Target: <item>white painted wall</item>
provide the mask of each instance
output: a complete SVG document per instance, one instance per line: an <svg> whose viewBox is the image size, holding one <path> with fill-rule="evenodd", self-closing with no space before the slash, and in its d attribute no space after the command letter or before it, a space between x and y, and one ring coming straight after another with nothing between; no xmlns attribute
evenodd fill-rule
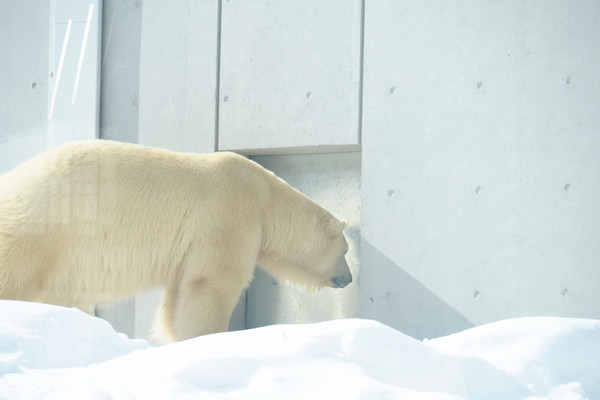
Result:
<svg viewBox="0 0 600 400"><path fill-rule="evenodd" d="M600 280L600 209L600 52L598 48L600 3L591 1L503 2L398 2L392 0L366 3L362 199L361 316L378 319L417 337L429 337L503 318L531 315L600 317L600 300L597 287Z"/></svg>

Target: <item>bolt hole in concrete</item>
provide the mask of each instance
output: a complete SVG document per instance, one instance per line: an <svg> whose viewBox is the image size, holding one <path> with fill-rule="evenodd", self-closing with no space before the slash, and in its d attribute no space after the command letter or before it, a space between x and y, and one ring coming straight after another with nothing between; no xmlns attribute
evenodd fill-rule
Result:
<svg viewBox="0 0 600 400"><path fill-rule="evenodd" d="M392 86L389 90L390 94L394 94L396 90L396 88Z"/></svg>
<svg viewBox="0 0 600 400"><path fill-rule="evenodd" d="M475 189L475 193L478 194L479 194L483 193L483 188L481 186L477 186Z"/></svg>
<svg viewBox="0 0 600 400"><path fill-rule="evenodd" d="M482 88L483 84L483 82L479 81L477 84L477 88L480 89Z"/></svg>
<svg viewBox="0 0 600 400"><path fill-rule="evenodd" d="M473 293L473 297L476 299L479 299L480 297L480 292L477 290L476 289Z"/></svg>
<svg viewBox="0 0 600 400"><path fill-rule="evenodd" d="M306 98L308 99L311 98L312 94L311 90L310 92L309 90L306 94Z"/></svg>
<svg viewBox="0 0 600 400"><path fill-rule="evenodd" d="M37 82L33 82L31 86L33 90L34 88L34 91L37 87Z"/></svg>
<svg viewBox="0 0 600 400"><path fill-rule="evenodd" d="M567 191L569 190L571 185L568 183L567 182L564 186L564 190Z"/></svg>

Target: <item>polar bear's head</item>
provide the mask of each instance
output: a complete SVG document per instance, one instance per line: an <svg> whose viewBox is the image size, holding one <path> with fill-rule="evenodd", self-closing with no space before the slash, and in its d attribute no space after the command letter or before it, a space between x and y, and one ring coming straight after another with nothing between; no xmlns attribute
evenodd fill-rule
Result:
<svg viewBox="0 0 600 400"><path fill-rule="evenodd" d="M292 283L312 289L325 287L342 288L352 282L352 275L345 258L348 248L348 244L343 234L346 223L330 215L311 223L305 220L301 221L304 225L308 222L311 227L309 232L293 229L292 225L270 232L270 245L264 246L258 258L258 264L277 278L283 279Z"/></svg>
<svg viewBox="0 0 600 400"><path fill-rule="evenodd" d="M258 193L262 193L263 207L261 233L261 246L257 261L259 265L277 278L311 289L326 287L342 288L352 282L352 276L344 255L348 250L348 244L343 233L347 223L334 217L331 213L272 173L263 169L264 184Z"/></svg>
<svg viewBox="0 0 600 400"><path fill-rule="evenodd" d="M336 288L343 288L352 282L352 276L348 265L346 261L345 256L348 250L348 245L343 232L348 223L334 218L327 218L324 223L324 227L326 235L331 241L314 257L309 260L308 268L312 267L314 273L322 275L324 286L328 286Z"/></svg>

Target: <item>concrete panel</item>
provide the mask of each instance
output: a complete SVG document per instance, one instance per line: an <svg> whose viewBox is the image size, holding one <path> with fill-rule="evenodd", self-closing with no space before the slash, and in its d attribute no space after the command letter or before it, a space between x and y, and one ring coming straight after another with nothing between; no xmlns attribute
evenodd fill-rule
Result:
<svg viewBox="0 0 600 400"><path fill-rule="evenodd" d="M181 151L200 152L213 152L215 148L215 110L217 62L218 0L200 1L190 0L171 2L156 0L143 1L140 66L139 133L139 143Z"/></svg>
<svg viewBox="0 0 600 400"><path fill-rule="evenodd" d="M100 0L52 0L50 12L49 43L48 125L47 142L50 148L69 141L98 138L100 87L100 53L102 13Z"/></svg>
<svg viewBox="0 0 600 400"><path fill-rule="evenodd" d="M600 279L600 229L600 178L600 56L593 38L600 37L600 4L592 1L574 3L558 1L542 2L397 2L393 0L367 3L365 27L365 72L363 133L362 214L363 256L361 268L360 316L379 319L416 337L439 335L502 318L530 315L550 315L599 318L597 283ZM410 304L414 291L404 291L407 285L418 286L418 298L428 304Z"/></svg>
<svg viewBox="0 0 600 400"><path fill-rule="evenodd" d="M359 120L361 29L361 0L297 1L227 1L222 4L219 122L219 150L244 150L248 153L257 154L249 149L274 149L281 154L281 148L332 145L357 145L359 141ZM303 147L302 152L315 152Z"/></svg>
<svg viewBox="0 0 600 400"><path fill-rule="evenodd" d="M140 53L141 39L142 2L138 0L103 0L103 26L101 74L101 102L100 125L100 138L133 143L138 143L138 122Z"/></svg>
<svg viewBox="0 0 600 400"><path fill-rule="evenodd" d="M310 292L292 285L278 282L262 270L257 269L252 283L247 293L246 328L250 328L279 323L293 323L314 322L339 318L356 317L358 312L359 242L360 209L360 153L281 156L262 156L252 158L327 209L339 218L348 220L349 224L345 232L349 245L347 260L353 274L353 283L343 289L325 288L317 292Z"/></svg>
<svg viewBox="0 0 600 400"><path fill-rule="evenodd" d="M0 173L5 172L46 148L48 71L48 43L49 3L35 0L27 0L16 2L0 2L0 55L0 68L3 72L3 77L0 81Z"/></svg>

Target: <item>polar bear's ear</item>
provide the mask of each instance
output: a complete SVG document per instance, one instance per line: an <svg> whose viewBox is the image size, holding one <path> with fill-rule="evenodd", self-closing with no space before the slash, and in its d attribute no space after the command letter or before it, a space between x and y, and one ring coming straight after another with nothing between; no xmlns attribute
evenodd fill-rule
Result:
<svg viewBox="0 0 600 400"><path fill-rule="evenodd" d="M334 237L338 236L346 227L347 226L347 222L342 220L339 220L335 218L330 218L326 220L325 225L325 230L326 232L329 236Z"/></svg>

